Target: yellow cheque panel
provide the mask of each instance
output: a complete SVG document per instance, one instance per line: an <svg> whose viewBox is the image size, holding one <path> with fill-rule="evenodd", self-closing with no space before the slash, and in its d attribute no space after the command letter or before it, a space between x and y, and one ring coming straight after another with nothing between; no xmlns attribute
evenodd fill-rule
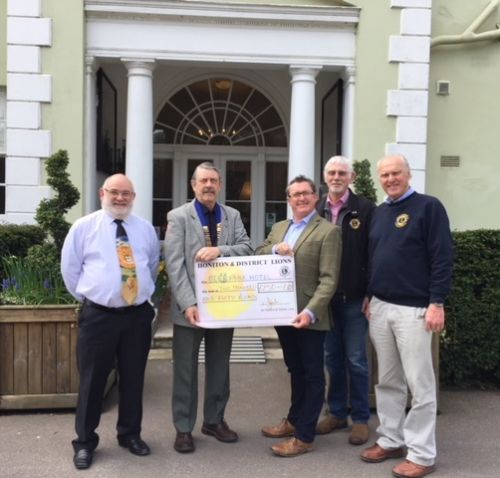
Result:
<svg viewBox="0 0 500 478"><path fill-rule="evenodd" d="M210 262L195 262L196 293L201 326L209 328L234 327L252 327L274 325L290 325L297 313L294 258L273 255L263 256L244 256L220 258Z"/></svg>

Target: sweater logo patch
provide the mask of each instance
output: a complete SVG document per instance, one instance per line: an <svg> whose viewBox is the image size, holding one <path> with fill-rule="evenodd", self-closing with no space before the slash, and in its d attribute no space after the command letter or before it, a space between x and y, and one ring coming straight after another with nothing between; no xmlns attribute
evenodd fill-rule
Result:
<svg viewBox="0 0 500 478"><path fill-rule="evenodd" d="M406 226L407 225L410 218L411 217L407 214L405 213L398 216L395 221L395 226L398 228L402 228Z"/></svg>
<svg viewBox="0 0 500 478"><path fill-rule="evenodd" d="M355 218L352 218L349 223L350 227L354 230L356 230L360 227L361 223L359 219Z"/></svg>

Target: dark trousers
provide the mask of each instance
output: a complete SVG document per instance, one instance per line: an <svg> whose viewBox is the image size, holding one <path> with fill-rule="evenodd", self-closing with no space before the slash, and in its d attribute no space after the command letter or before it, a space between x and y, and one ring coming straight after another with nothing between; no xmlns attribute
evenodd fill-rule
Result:
<svg viewBox="0 0 500 478"><path fill-rule="evenodd" d="M362 311L363 298L345 300L341 297L335 296L331 303L334 328L328 332L325 338L325 365L329 375L327 402L330 414L340 419L348 419L350 404L350 413L353 423L367 423L370 417L369 400L369 369L366 348L366 339L368 328L368 321Z"/></svg>
<svg viewBox="0 0 500 478"><path fill-rule="evenodd" d="M284 360L291 377L291 404L287 418L292 425L296 428L295 437L302 441L309 443L314 442L316 424L322 409L325 388L323 343L326 332L307 329L297 329L293 327L285 326L276 328L283 351Z"/></svg>
<svg viewBox="0 0 500 478"><path fill-rule="evenodd" d="M103 396L107 379L113 367L117 365L119 377L119 406L117 428L117 437L140 436L142 416L142 399L145 369L151 341L151 323L154 316L154 308L147 302L139 306L125 308L118 311L109 310L86 303L84 304L79 317L79 334L77 346L77 359L80 381L75 423L77 438L72 442L75 451L84 448L93 450L98 446L99 437L95 431L100 421Z"/></svg>

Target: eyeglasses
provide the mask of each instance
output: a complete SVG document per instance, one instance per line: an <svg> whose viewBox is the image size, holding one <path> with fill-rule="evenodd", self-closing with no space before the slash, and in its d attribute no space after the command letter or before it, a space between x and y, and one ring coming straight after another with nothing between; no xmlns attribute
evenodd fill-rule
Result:
<svg viewBox="0 0 500 478"><path fill-rule="evenodd" d="M289 198L297 199L301 197L308 197L315 194L313 191L301 191L303 192L298 192L291 194L288 195Z"/></svg>
<svg viewBox="0 0 500 478"><path fill-rule="evenodd" d="M103 188L111 197L116 198L120 196L121 195L123 199L128 199L134 196L136 192L130 191L122 191L115 189L111 189Z"/></svg>
<svg viewBox="0 0 500 478"><path fill-rule="evenodd" d="M332 177L336 175L340 177L345 177L348 175L348 171L340 170L327 170L326 173L327 176L332 176Z"/></svg>

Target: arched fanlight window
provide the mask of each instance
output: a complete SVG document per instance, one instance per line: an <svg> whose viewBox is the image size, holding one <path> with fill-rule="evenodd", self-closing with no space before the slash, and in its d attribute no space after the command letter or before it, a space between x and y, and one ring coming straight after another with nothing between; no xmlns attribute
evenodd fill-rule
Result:
<svg viewBox="0 0 500 478"><path fill-rule="evenodd" d="M262 146L287 147L286 132L279 114L269 99L256 89L240 81L224 78L210 78L193 83L176 92L166 103L157 118L154 129L154 143L205 145Z"/></svg>

